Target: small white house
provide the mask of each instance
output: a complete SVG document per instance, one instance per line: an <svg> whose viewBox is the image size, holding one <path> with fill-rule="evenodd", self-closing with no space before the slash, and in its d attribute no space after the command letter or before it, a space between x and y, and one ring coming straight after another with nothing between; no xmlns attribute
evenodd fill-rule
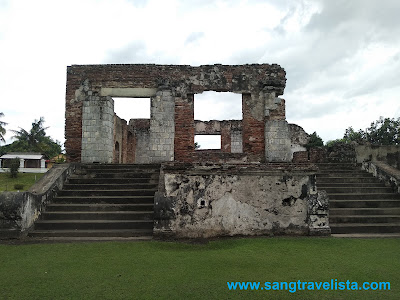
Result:
<svg viewBox="0 0 400 300"><path fill-rule="evenodd" d="M10 160L17 158L20 160L20 165L19 172L28 173L43 173L47 172L46 163L46 157L40 153L16 152L10 152L0 157L0 172L4 172L8 171L9 167Z"/></svg>

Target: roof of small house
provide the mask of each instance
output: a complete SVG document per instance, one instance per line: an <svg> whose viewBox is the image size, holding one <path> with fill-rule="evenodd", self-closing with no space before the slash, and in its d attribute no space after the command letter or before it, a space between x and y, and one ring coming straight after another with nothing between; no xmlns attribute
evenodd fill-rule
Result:
<svg viewBox="0 0 400 300"><path fill-rule="evenodd" d="M45 157L44 155L40 153L28 152L9 152L11 153L4 154L4 155L0 157L0 159L11 159L15 158L26 159L37 160L41 159L45 159Z"/></svg>

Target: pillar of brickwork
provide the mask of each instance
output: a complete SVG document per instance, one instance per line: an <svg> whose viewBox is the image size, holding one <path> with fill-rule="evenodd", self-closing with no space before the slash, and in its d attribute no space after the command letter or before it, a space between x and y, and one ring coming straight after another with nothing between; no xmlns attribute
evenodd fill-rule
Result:
<svg viewBox="0 0 400 300"><path fill-rule="evenodd" d="M192 161L192 156L194 149L194 137L195 133L194 120L194 94L189 94L186 98L176 97L175 100L175 127L174 150L175 160L178 161L188 162Z"/></svg>
<svg viewBox="0 0 400 300"><path fill-rule="evenodd" d="M263 113L264 109L263 101L262 103L256 95L246 94L242 94L242 110L243 118L242 122L243 130L242 132L243 136L243 153L246 153L251 161L260 161L264 160L265 154L264 128L265 126Z"/></svg>

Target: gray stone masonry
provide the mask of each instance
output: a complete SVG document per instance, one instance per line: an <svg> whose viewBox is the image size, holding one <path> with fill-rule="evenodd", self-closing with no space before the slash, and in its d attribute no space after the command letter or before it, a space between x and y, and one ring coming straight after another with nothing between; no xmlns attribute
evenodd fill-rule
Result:
<svg viewBox="0 0 400 300"><path fill-rule="evenodd" d="M268 162L291 162L291 143L288 122L285 120L267 120L265 123L265 148L266 158Z"/></svg>
<svg viewBox="0 0 400 300"><path fill-rule="evenodd" d="M170 90L158 90L156 96L151 98L151 115L150 126L149 149L148 154L150 163L169 161L174 161L174 145L175 123L175 98Z"/></svg>
<svg viewBox="0 0 400 300"><path fill-rule="evenodd" d="M83 101L82 130L82 144L81 161L85 163L99 162L102 163L111 163L113 159L113 141L114 109L114 102L111 97L89 96Z"/></svg>
<svg viewBox="0 0 400 300"><path fill-rule="evenodd" d="M234 153L243 153L243 148L242 139L243 141L242 135L242 131L236 130L231 132L231 152Z"/></svg>
<svg viewBox="0 0 400 300"><path fill-rule="evenodd" d="M135 130L136 137L136 141L135 162L138 163L150 163L150 157L149 153L150 153L149 149L150 143L150 137L149 130L142 129L140 130Z"/></svg>

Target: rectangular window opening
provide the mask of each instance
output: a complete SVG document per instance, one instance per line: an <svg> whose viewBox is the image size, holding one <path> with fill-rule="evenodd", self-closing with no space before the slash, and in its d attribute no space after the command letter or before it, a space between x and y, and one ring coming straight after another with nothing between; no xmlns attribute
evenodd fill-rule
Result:
<svg viewBox="0 0 400 300"><path fill-rule="evenodd" d="M194 99L194 116L195 120L207 121L214 120L242 120L242 94L240 94L229 92L224 92L206 91L200 94L195 94Z"/></svg>
<svg viewBox="0 0 400 300"><path fill-rule="evenodd" d="M196 150L206 150L215 149L220 150L221 148L221 135L195 135L195 146Z"/></svg>
<svg viewBox="0 0 400 300"><path fill-rule="evenodd" d="M124 119L129 122L130 119L150 119L151 115L150 111L151 103L151 98L131 98L113 97L114 103L114 111L120 119Z"/></svg>

